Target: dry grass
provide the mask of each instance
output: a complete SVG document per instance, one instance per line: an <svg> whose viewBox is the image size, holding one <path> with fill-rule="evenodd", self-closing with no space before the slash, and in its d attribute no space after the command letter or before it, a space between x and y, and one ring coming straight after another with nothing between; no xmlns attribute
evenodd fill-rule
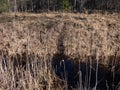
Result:
<svg viewBox="0 0 120 90"><path fill-rule="evenodd" d="M73 14L69 13L69 14L64 13L58 14L60 13L52 14L45 14L47 13L39 14L26 14L22 13L24 14L19 14L14 17L14 15L1 15L0 31L1 31L0 49L7 49L9 52L9 54L20 53L27 49L28 50L36 53L42 56L49 54L53 55L57 50L57 42L58 38L64 29L66 34L63 41L65 48L65 54L69 56L79 55L82 57L91 55L95 55L96 51L96 49L99 49L99 55L102 56L112 56L116 53L117 48L120 48L120 27L119 14L103 14L105 15L99 14L90 14L92 15L84 14Z"/></svg>
<svg viewBox="0 0 120 90"><path fill-rule="evenodd" d="M72 58L76 58L84 59L90 56L95 56L96 60L100 59L98 62L102 64L108 65L114 63L113 60L115 57L115 61L119 67L120 63L120 19L119 21L120 16L118 13L110 14L106 13L106 14L84 14L62 13L53 13L46 14L48 13L37 14L23 13L19 13L15 15L13 14L1 14L0 17L0 49L3 53L3 51L7 51L7 57L4 56L4 54L1 54L0 77L0 88L3 90L14 90L18 89L29 90L53 90L53 85L55 77L51 69L51 66L46 64L49 64L52 58L55 53L59 52L58 49L59 38L60 38L62 34L64 37L60 39L60 43L62 41L65 48L64 54ZM3 67L2 64L2 60L4 60L4 58L8 60L7 62L15 60L10 58L13 57L17 56L17 54L21 55L25 52L28 52L27 53L28 58L30 54L30 58L27 59L29 60L31 59L33 62L32 64L36 61L40 63L43 63L42 66L37 65L33 65L33 67L39 67L39 70L33 70L34 73L31 73L31 71L29 67L25 71L21 68L16 69L17 73L14 73L14 68L12 62L9 63L7 67ZM36 55L32 57L31 53L35 54ZM16 81L14 80L18 80L15 78L20 78L20 80ZM34 74L34 79L33 77L31 74ZM60 90L64 89L59 87ZM109 59L112 57L113 59ZM17 87L16 83L18 83ZM37 68L32 68L35 69Z"/></svg>

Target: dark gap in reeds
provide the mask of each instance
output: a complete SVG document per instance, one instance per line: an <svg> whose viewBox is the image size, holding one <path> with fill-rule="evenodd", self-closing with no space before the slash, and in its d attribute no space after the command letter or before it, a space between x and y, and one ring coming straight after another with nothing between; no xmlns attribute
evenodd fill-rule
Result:
<svg viewBox="0 0 120 90"><path fill-rule="evenodd" d="M80 84L81 81L82 83L82 88L85 89L85 87L88 87L89 81L89 77L90 79L90 88L94 88L96 79L96 67L97 63L95 59L97 57L93 56L86 57L85 62L78 62L80 61L79 58L81 57L75 58L71 58L63 53L61 53L59 52L54 55L52 59L52 66L55 71L56 74L59 79L63 81L60 83L67 84L67 86L68 90L72 90L72 88L79 88ZM16 86L16 88L19 84L16 83L20 81L18 80L22 77L20 73L27 70L30 71L31 76L34 78L36 73L37 74L37 70L41 69L38 67L43 67L40 65L44 65L44 64L36 60L40 60L39 59L39 56L34 54L35 53L31 53L23 52L22 54L18 54L11 56L9 56L7 51L0 51L0 58L5 71L6 71L7 68L8 70L13 69L14 71ZM109 61L108 65L104 65L100 63L99 62L98 69L98 81L97 90L99 89L102 90L117 90L120 85L119 83L120 81L120 56L110 56L108 57ZM90 57L93 61L92 65L90 65L90 60L89 62ZM47 85L47 82L43 80L45 86L46 85ZM90 77L89 76L90 70L91 68L91 77ZM9 66L11 63L11 67ZM38 57L37 59L34 58ZM16 71L19 70L19 72ZM80 76L81 74L81 78ZM43 87L45 88L47 87ZM34 67L35 66L37 67ZM33 70L34 69L36 70ZM59 82L58 83L59 85Z"/></svg>
<svg viewBox="0 0 120 90"><path fill-rule="evenodd" d="M89 90L93 89L95 87L96 81L96 71L97 73L97 88L95 89L104 90L117 90L118 86L119 88L120 76L120 56L115 56L117 55L111 56L109 56L108 59L109 60L108 65L105 65L101 63L103 59L104 60L106 59L103 57L99 57L99 60L100 62L97 62L96 58L96 56L90 56L86 57L85 62L81 62L80 57L74 58L68 57L70 56L65 55L64 50L65 50L64 43L64 41L63 43L66 34L65 30L66 30L64 26L63 29L59 35L57 45L57 52L53 55L52 62L52 66L57 77L63 81L62 83L65 84L67 84L66 87L68 90L72 90L74 88L79 88L84 90L86 87ZM91 66L90 59L92 59L92 64ZM98 72L97 69L97 64L98 63ZM91 72L91 77L90 74L90 70ZM65 24L64 25L65 27ZM81 84L83 85L80 85Z"/></svg>
<svg viewBox="0 0 120 90"><path fill-rule="evenodd" d="M64 80L63 84L64 83L66 79L67 80L68 88L71 90L72 90L71 87L74 88L79 88L79 85L81 81L82 83L82 89L84 90L85 88L89 88L89 81L90 83L90 88L94 88L96 81L96 74L97 62L93 61L92 65L90 65L89 59L91 58L86 59L86 62L79 62L79 58L75 59L73 59L68 56L59 54L55 54L53 58L52 65L53 63L53 67L58 78L62 79L63 80ZM104 65L100 63L98 63L98 70L97 74L98 78L97 90L99 89L100 90L117 90L120 85L119 86L120 80L120 64L117 64L113 66L111 66L112 63L107 66L108 65ZM90 68L91 70L91 78L90 75ZM110 58L115 58L111 56L110 56ZM120 57L117 57L119 61ZM81 78L80 76L81 73Z"/></svg>

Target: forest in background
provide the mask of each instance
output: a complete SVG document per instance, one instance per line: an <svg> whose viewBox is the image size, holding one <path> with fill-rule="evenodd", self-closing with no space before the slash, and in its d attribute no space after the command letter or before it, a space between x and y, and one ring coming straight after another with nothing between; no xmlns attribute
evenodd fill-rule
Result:
<svg viewBox="0 0 120 90"><path fill-rule="evenodd" d="M60 11L75 12L82 12L86 10L95 10L110 11L115 11L119 12L120 10L120 4L119 0L0 0L0 12L19 12L17 11L23 12L27 11L28 12L41 12L56 11Z"/></svg>

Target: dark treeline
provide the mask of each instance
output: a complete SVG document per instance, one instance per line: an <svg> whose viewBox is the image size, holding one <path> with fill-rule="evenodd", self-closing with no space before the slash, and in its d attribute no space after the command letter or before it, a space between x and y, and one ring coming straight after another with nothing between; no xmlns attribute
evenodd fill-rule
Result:
<svg viewBox="0 0 120 90"><path fill-rule="evenodd" d="M102 10L107 11L105 10L112 11L120 11L120 4L119 0L0 0L0 9L1 13L3 11L18 11L23 12L21 11L25 12L23 11L32 12L39 12L54 11L66 11L79 12L83 11L87 9L88 10Z"/></svg>

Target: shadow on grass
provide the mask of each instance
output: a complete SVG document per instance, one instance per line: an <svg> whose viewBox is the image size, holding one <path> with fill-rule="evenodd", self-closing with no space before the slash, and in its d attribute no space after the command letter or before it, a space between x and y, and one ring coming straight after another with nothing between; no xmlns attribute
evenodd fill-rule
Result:
<svg viewBox="0 0 120 90"><path fill-rule="evenodd" d="M85 57L87 58L86 62L81 62L80 57L75 59L71 58L64 53L65 49L64 44L64 38L66 34L65 28L63 28L63 29L59 35L58 39L57 48L57 52L53 55L52 62L52 67L56 75L59 79L63 81L62 83L65 84L67 83L67 88L70 90L72 90L72 88L78 88L83 90L87 88L87 90L91 90L91 89L96 87L97 90L116 90L120 81L120 64L116 65L114 62L116 58L116 61L120 61L120 57L112 56L111 56L107 59L110 59L110 62L108 66L106 66L98 62L94 62L96 61L91 59L93 59L91 55L91 57ZM91 64L90 60L94 61ZM113 65L111 64L114 63ZM96 59L95 57L94 59Z"/></svg>
<svg viewBox="0 0 120 90"><path fill-rule="evenodd" d="M113 90L117 90L119 82L120 82L120 66L110 67L108 67L102 64L93 62L92 65L89 63L83 62L79 62L79 60L76 62L73 61L77 61L71 58L70 57L63 54L56 53L53 58L52 65L53 68L57 77L67 82L68 86L68 88L80 88L79 86L83 87L82 88L82 89L89 88L87 89L92 88L94 88L96 84L97 86L97 90L99 89L102 90L108 90L106 89ZM114 72L113 70L114 68Z"/></svg>

